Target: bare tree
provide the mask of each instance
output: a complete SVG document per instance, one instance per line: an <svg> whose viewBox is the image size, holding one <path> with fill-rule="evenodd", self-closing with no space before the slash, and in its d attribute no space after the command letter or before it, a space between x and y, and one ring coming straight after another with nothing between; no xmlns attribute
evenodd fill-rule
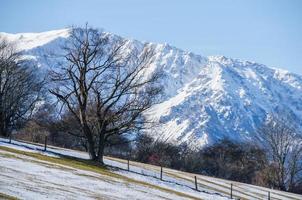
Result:
<svg viewBox="0 0 302 200"><path fill-rule="evenodd" d="M87 26L83 28L75 28L71 29L70 36L63 48L65 61L60 65L60 69L52 71L51 76L52 80L57 84L56 88L49 90L62 104L66 108L72 113L79 123L82 130L82 134L87 140L89 153L92 160L96 160L103 164L103 156L104 146L110 137L118 134L133 133L142 129L147 121L144 117L143 113L157 101L161 90L157 82L160 76L158 72L147 74L151 58L152 59L153 51L150 47L145 46L140 50L130 46L122 38L111 38L107 35L96 29L91 28Z"/></svg>
<svg viewBox="0 0 302 200"><path fill-rule="evenodd" d="M13 128L17 121L21 120L29 116L35 107L36 104L40 99L42 93L42 89L44 85L44 81L37 77L37 73L34 66L32 66L30 62L28 62L21 58L21 54L16 52L14 45L2 38L0 38L0 135L7 136Z"/></svg>
<svg viewBox="0 0 302 200"><path fill-rule="evenodd" d="M268 154L276 171L273 177L271 177L273 183L275 181L275 186L282 190L290 191L297 184L302 181L302 140L301 135L297 134L297 132L294 128L290 126L289 120L281 119L276 118L278 117L271 117L258 131L261 141L267 149Z"/></svg>

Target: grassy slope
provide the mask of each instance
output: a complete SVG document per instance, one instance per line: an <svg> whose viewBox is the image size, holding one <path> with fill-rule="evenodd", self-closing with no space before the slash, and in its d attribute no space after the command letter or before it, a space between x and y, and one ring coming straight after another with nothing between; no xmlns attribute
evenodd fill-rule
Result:
<svg viewBox="0 0 302 200"><path fill-rule="evenodd" d="M11 196L1 193L0 194L0 199L9 200L19 200L16 198Z"/></svg>
<svg viewBox="0 0 302 200"><path fill-rule="evenodd" d="M132 183L159 190L165 192L174 194L183 197L190 199L200 199L180 192L165 188L155 185L140 181L135 180L115 173L102 166L96 164L88 160L69 158L71 157L65 157L61 158L51 157L43 155L37 153L27 152L22 151L6 147L0 146L0 150L6 151L8 152L22 155L37 159L41 161L46 161L55 164L71 167L78 169L85 170L101 174L110 177L114 177ZM11 197L4 194L0 194L0 198L9 199L14 199L14 197ZM13 156L8 154L5 156Z"/></svg>

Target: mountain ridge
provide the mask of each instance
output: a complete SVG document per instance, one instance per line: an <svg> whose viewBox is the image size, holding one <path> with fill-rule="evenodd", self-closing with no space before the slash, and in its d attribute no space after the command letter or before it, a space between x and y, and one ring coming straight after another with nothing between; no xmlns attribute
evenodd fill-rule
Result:
<svg viewBox="0 0 302 200"><path fill-rule="evenodd" d="M155 53L150 69L162 69L165 76L161 83L165 89L162 103L154 106L146 115L152 119L161 123L160 127L150 131L151 135L177 144L186 143L196 147L200 147L214 142L225 137L237 140L251 141L258 136L256 131L269 113L278 113L290 117L295 125L301 130L302 112L302 76L282 69L272 68L253 62L219 56L203 56L179 49L168 44L159 44L147 42L143 43L137 40L129 39L127 45L141 46L146 44L154 47ZM41 66L45 65L41 51L49 48L58 49L61 42L68 38L68 28L54 31L38 33L26 33L14 34L0 33L10 41L15 42L19 50L29 57L36 60ZM112 37L121 37L110 33Z"/></svg>

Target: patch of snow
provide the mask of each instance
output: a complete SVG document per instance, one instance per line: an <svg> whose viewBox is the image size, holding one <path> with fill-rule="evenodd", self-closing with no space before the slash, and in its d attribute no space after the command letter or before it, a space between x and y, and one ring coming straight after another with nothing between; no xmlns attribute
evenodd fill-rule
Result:
<svg viewBox="0 0 302 200"><path fill-rule="evenodd" d="M15 43L17 49L20 51L32 49L46 44L60 37L63 38L67 38L69 35L69 29L60 29L62 30L57 30L44 32L40 33L25 33L11 34L0 32L0 35L9 41Z"/></svg>

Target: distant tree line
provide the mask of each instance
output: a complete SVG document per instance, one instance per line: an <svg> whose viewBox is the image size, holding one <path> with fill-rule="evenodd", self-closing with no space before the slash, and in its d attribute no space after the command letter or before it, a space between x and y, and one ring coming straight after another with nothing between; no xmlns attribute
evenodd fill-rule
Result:
<svg viewBox="0 0 302 200"><path fill-rule="evenodd" d="M138 161L172 168L189 172L242 182L297 193L302 193L302 138L301 133L298 133L296 129L290 126L288 121L274 116L269 119L258 129L257 133L259 138L258 141L248 142L241 142L235 141L225 138L217 142L198 151L193 151L186 145L181 145L177 146L167 143L159 141L155 141L151 138L145 135L139 137L137 143L135 153L133 158Z"/></svg>

